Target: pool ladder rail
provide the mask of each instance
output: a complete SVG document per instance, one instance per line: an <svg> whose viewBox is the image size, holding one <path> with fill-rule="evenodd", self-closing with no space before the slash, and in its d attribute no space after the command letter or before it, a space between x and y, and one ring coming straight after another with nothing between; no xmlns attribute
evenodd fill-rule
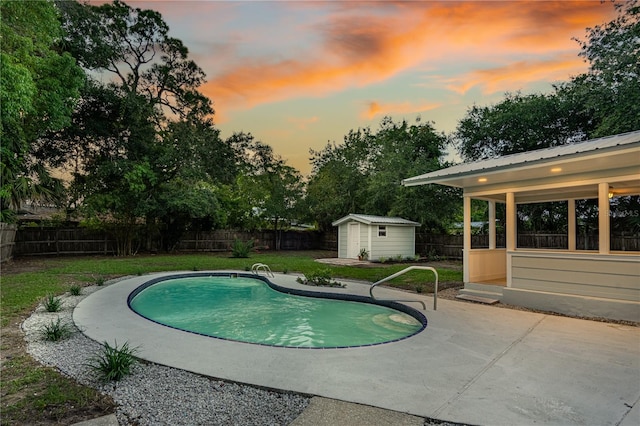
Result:
<svg viewBox="0 0 640 426"><path fill-rule="evenodd" d="M373 289L378 285L393 279L411 270L419 269L420 270L428 270L432 271L435 275L434 296L434 302L433 307L434 311L437 310L437 303L438 281L438 274L435 268L431 267L423 266L410 266L398 272L380 280L371 285L369 290L370 296L373 300L395 301L398 302L414 302L422 304L424 310L426 310L426 306L424 302L420 300L412 299L407 299L403 300L397 299L376 299L373 294Z"/></svg>
<svg viewBox="0 0 640 426"><path fill-rule="evenodd" d="M260 275L260 271L264 272L265 276L273 278L274 276L269 266L263 263L256 263L254 264L253 264L251 269L252 273L256 275Z"/></svg>

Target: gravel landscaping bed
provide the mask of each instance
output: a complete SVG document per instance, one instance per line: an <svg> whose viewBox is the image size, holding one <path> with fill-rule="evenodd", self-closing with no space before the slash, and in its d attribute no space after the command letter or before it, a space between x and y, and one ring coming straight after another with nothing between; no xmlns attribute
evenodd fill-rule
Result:
<svg viewBox="0 0 640 426"><path fill-rule="evenodd" d="M98 379L95 373L88 365L93 357L101 353L102 345L88 338L75 327L72 320L72 311L79 301L101 287L83 287L81 296L62 295L62 311L50 313L40 305L33 314L23 322L22 327L27 343L27 352L42 364L53 367L82 384L93 387L112 397L117 404L116 416L121 425L196 425L235 425L240 424L263 425L286 425L295 419L308 405L309 397L290 393L271 391L250 386L216 380L176 369L140 361L135 364L132 374L117 382L104 383ZM43 328L59 319L73 328L73 334L65 339L55 342L45 340L42 335Z"/></svg>

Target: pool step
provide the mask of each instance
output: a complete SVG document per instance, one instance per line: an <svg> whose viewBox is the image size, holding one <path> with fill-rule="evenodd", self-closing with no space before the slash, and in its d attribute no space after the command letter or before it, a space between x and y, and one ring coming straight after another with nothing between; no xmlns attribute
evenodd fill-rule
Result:
<svg viewBox="0 0 640 426"><path fill-rule="evenodd" d="M499 301L500 300L496 299L485 297L469 294L460 294L455 297L458 299L460 299L475 302L492 305L498 303Z"/></svg>

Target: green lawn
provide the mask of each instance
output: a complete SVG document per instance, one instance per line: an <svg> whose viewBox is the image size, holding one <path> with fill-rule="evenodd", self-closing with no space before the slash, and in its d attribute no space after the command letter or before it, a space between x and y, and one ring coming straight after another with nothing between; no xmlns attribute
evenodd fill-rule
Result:
<svg viewBox="0 0 640 426"><path fill-rule="evenodd" d="M114 277L164 271L185 271L226 269L249 270L254 263L266 263L273 272L296 273L308 273L321 269L329 269L334 279L351 279L375 282L405 268L409 264L379 264L363 267L332 266L318 263L315 258L332 256L333 252L281 252L254 253L247 259L230 258L229 253L170 255L150 255L127 257L92 257L35 259L27 261L19 260L6 273L4 266L0 280L1 322L3 330L2 350L3 354L2 373L0 380L2 399L2 424L54 424L64 419L96 416L102 410L111 410L111 403L91 389L76 384L51 369L40 366L25 353L18 326L24 316L28 315L46 295L56 295L69 291L72 285L86 286L99 283ZM431 271L412 271L384 284L411 290L418 288L424 292L432 292L434 277ZM442 288L462 283L462 273L454 263L452 268L437 268Z"/></svg>
<svg viewBox="0 0 640 426"><path fill-rule="evenodd" d="M232 258L227 254L151 255L127 257L64 258L44 259L38 261L38 271L3 275L1 281L0 295L2 302L2 325L6 325L10 318L35 306L38 301L50 294L59 294L69 290L72 284L91 285L99 280L128 275L138 275L152 272L182 270L192 271L199 270L234 269L249 270L254 263L266 263L274 272L297 273L307 273L320 269L329 268L334 278L354 279L375 282L405 268L409 264L382 264L364 267L334 266L317 263L314 258L331 253L284 251L282 252L255 253L245 259ZM429 271L421 271L415 270L384 284L413 290L416 285L422 285L425 292L432 291L433 273ZM462 279L462 272L458 270L438 268L439 283L460 283Z"/></svg>

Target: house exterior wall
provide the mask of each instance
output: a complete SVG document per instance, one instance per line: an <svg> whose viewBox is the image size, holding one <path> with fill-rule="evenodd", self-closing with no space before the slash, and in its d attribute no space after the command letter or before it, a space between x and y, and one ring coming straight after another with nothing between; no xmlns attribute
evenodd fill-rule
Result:
<svg viewBox="0 0 640 426"><path fill-rule="evenodd" d="M404 257L413 257L415 254L415 227L386 225L386 237L378 237L378 225L370 225L371 239L370 260L379 260L381 257L390 258L400 255Z"/></svg>
<svg viewBox="0 0 640 426"><path fill-rule="evenodd" d="M561 253L515 253L510 253L511 258L512 288L553 293L571 294L582 296L624 300L640 302L640 264L636 256L624 255L619 256L577 255Z"/></svg>
<svg viewBox="0 0 640 426"><path fill-rule="evenodd" d="M464 282L478 282L494 280L506 280L507 275L506 254L506 249L474 249L468 251L464 265L465 275L468 275L468 279Z"/></svg>
<svg viewBox="0 0 640 426"><path fill-rule="evenodd" d="M581 317L606 318L617 320L640 322L640 265L637 260L637 256L629 255L572 254L558 253L511 253L507 255L512 266L512 286L503 289L502 303Z"/></svg>
<svg viewBox="0 0 640 426"><path fill-rule="evenodd" d="M574 316L604 318L640 322L640 264L637 256L629 255L569 254L556 252L509 252L508 257L511 268L511 285L503 290L503 303L556 312Z"/></svg>
<svg viewBox="0 0 640 426"><path fill-rule="evenodd" d="M371 226L366 224L361 223L359 229L360 227L360 236L359 245L360 249L365 248L369 254L371 250L371 246L369 240L369 234Z"/></svg>

